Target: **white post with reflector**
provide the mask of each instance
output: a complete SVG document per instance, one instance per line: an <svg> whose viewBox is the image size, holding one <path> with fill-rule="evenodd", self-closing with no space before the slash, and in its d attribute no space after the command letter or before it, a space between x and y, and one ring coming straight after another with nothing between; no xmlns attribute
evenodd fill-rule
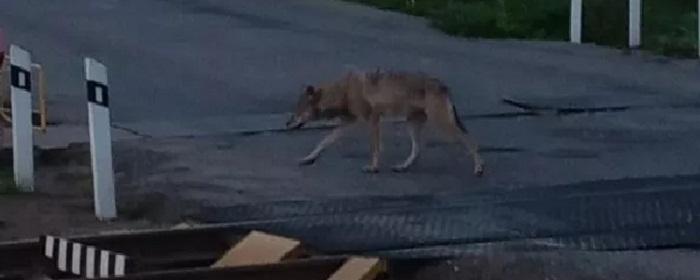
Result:
<svg viewBox="0 0 700 280"><path fill-rule="evenodd" d="M570 41L574 43L582 43L582 21L583 5L582 0L571 0L570 24Z"/></svg>
<svg viewBox="0 0 700 280"><path fill-rule="evenodd" d="M642 0L629 0L629 26L628 30L629 34L629 40L628 44L630 48L639 48L641 45L641 30L642 24L641 20L642 12Z"/></svg>
<svg viewBox="0 0 700 280"><path fill-rule="evenodd" d="M31 56L29 52L13 44L10 48L10 72L11 94L12 134L14 176L15 183L20 190L24 192L32 192L34 189L34 170L33 147L32 107L31 88Z"/></svg>
<svg viewBox="0 0 700 280"><path fill-rule="evenodd" d="M107 73L107 68L99 62L91 58L85 58L85 69L87 90L89 121L89 128L91 156L93 179L95 213L98 219L103 220L109 220L117 217L116 208L113 165L112 154L111 131L111 124L109 106L109 95Z"/></svg>

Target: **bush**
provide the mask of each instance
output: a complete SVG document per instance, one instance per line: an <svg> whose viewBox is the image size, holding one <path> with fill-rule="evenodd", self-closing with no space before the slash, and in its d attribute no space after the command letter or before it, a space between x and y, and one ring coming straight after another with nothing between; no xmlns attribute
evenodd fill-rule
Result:
<svg viewBox="0 0 700 280"><path fill-rule="evenodd" d="M504 17L502 21L501 26L509 37L518 38L558 40L567 40L569 31L569 7L568 0L522 0L520 1L512 0L501 1L501 8L504 12Z"/></svg>
<svg viewBox="0 0 700 280"><path fill-rule="evenodd" d="M9 195L16 194L20 193L19 189L13 182L13 178L10 170L5 169L1 167L0 168L0 195Z"/></svg>
<svg viewBox="0 0 700 280"><path fill-rule="evenodd" d="M433 16L433 25L449 34L462 36L491 38L498 38L507 35L500 25L497 7L483 2L462 3L454 2L448 4L441 9L437 9L430 14Z"/></svg>
<svg viewBox="0 0 700 280"><path fill-rule="evenodd" d="M511 38L545 40L568 40L570 0L390 0L349 0L375 6L384 9L389 9L429 18L435 27L447 33L460 36L490 38ZM682 56L695 56L697 47L697 0L644 0L643 19L643 48L667 55ZM617 47L625 47L627 43L627 0L584 0L583 39L588 42Z"/></svg>
<svg viewBox="0 0 700 280"><path fill-rule="evenodd" d="M619 47L626 47L628 43L627 22L627 13L628 15L627 4L628 0L584 0L583 19L583 31L582 38L584 42L593 42L598 44Z"/></svg>
<svg viewBox="0 0 700 280"><path fill-rule="evenodd" d="M655 50L663 54L667 55L688 57L697 55L697 42L698 44L697 23L698 18L696 5L696 0L676 0L670 1L671 3L660 0L647 1L644 8L643 27L643 31L642 38L644 47L650 49Z"/></svg>
<svg viewBox="0 0 700 280"><path fill-rule="evenodd" d="M473 37L494 38L501 38L505 37L516 38L562 40L568 37L568 14L560 12L564 10L568 10L568 6L561 4L567 2L555 1L560 5L550 5L551 0L531 0L527 2L510 0L490 1L483 1L474 0L470 1L448 1L444 6L434 7L432 11L428 12L432 20L434 26L450 34ZM529 2L540 2L534 4Z"/></svg>

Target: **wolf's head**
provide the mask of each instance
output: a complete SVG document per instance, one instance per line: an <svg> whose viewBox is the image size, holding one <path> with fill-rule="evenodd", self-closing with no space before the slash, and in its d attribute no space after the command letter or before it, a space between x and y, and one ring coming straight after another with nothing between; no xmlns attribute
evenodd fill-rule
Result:
<svg viewBox="0 0 700 280"><path fill-rule="evenodd" d="M322 95L322 89L309 85L304 88L303 92L299 98L294 112L286 124L287 129L298 129L304 126L307 122L319 119L319 114L320 110L319 105Z"/></svg>

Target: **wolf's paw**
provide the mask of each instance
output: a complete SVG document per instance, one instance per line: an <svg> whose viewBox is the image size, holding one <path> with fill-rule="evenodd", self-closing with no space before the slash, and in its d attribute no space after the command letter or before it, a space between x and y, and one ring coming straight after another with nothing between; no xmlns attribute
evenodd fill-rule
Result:
<svg viewBox="0 0 700 280"><path fill-rule="evenodd" d="M298 164L302 166L306 166L314 164L316 162L317 158L312 158L306 157L299 160L298 159Z"/></svg>
<svg viewBox="0 0 700 280"><path fill-rule="evenodd" d="M367 165L362 168L362 170L363 172L368 173L377 173L379 172L379 168L376 166L371 165Z"/></svg>
<svg viewBox="0 0 700 280"><path fill-rule="evenodd" d="M391 169L393 172L400 173L406 172L408 170L408 166L407 166L403 164L397 164L399 165L394 165Z"/></svg>
<svg viewBox="0 0 700 280"><path fill-rule="evenodd" d="M474 174L478 177L482 177L485 171L484 165L482 164L475 166L474 170Z"/></svg>

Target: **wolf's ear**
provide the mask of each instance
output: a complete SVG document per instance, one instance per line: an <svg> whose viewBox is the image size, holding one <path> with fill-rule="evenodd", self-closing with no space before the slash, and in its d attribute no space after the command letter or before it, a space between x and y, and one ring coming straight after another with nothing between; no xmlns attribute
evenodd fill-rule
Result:
<svg viewBox="0 0 700 280"><path fill-rule="evenodd" d="M316 91L315 87L311 85L307 85L306 87L305 85L305 94L309 96L310 96L314 95Z"/></svg>

